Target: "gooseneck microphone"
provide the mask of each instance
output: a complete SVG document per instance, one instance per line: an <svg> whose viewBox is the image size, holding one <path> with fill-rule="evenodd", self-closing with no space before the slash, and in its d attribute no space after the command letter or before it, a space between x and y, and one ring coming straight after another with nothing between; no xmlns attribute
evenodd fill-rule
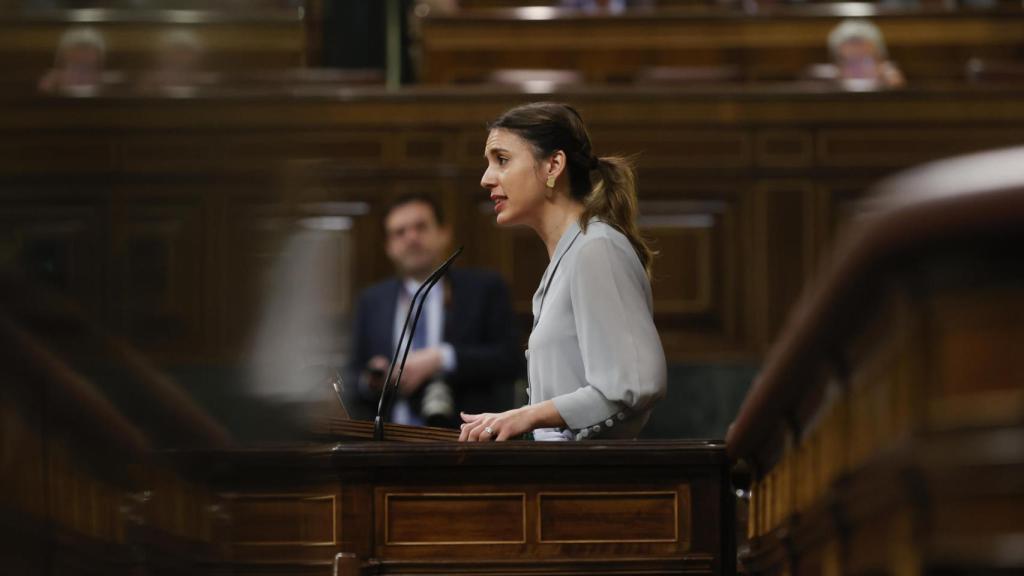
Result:
<svg viewBox="0 0 1024 576"><path fill-rule="evenodd" d="M418 288L412 297L404 324L382 388L377 412L374 422L374 440L384 440L384 416L391 407L393 397L397 390L412 343L413 335L428 293L447 271L453 262L464 251L461 245L454 253L429 275ZM398 369L398 373L392 385L392 377L400 351L402 356Z"/></svg>

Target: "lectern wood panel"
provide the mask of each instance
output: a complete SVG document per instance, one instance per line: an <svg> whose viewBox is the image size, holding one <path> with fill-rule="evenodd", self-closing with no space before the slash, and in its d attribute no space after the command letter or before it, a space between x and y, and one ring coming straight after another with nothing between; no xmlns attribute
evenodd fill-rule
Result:
<svg viewBox="0 0 1024 576"><path fill-rule="evenodd" d="M525 515L526 493L476 493L470 487L459 492L437 493L402 493L387 489L379 489L384 499L384 532L382 540L385 546L508 544L523 544L526 539L526 526Z"/></svg>
<svg viewBox="0 0 1024 576"><path fill-rule="evenodd" d="M672 491L654 492L623 492L597 493L538 493L539 543L564 543L591 544L625 542L645 543L668 542L674 543L680 540L680 515L689 517L689 508L686 503L680 504L678 494Z"/></svg>

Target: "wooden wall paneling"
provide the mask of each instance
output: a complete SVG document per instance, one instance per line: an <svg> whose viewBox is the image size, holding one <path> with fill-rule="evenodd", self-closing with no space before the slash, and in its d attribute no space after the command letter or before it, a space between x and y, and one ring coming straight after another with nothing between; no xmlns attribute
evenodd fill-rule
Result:
<svg viewBox="0 0 1024 576"><path fill-rule="evenodd" d="M722 291L720 274L714 269L716 261L720 262L722 257L715 245L717 240L713 237L715 225L715 212L722 211L723 205L687 205L681 202L670 208L661 203L657 208L645 206L653 216L645 216L641 222L641 230L648 235L659 248L659 255L664 259L665 269L657 278L661 290L655 300L659 313L683 315L706 315L723 304L715 299Z"/></svg>
<svg viewBox="0 0 1024 576"><path fill-rule="evenodd" d="M399 140L395 133L377 130L361 130L357 128L342 130L246 130L232 133L225 143L225 157L220 160L230 166L236 165L243 167L260 166L284 160L332 158L339 163L361 168L395 166L400 160Z"/></svg>
<svg viewBox="0 0 1024 576"><path fill-rule="evenodd" d="M68 157L66 168L38 160L26 164L29 173L54 165L58 202L74 206L94 190L109 188L109 175L128 175L141 192L173 175L195 178L181 187L202 193L204 301L219 303L204 329L211 337L200 347L211 354L251 333L241 308L253 286L234 250L250 254L263 240L247 243L240 219L271 217L255 211L239 217L235 200L251 197L257 206L277 205L280 218L332 216L331 202L364 202L369 210L352 217L352 244L374 248L353 252L351 293L392 272L383 254L378 221L385 199L404 190L420 189L439 195L454 226L455 236L468 250L459 265L499 268L513 286L517 307L528 325L529 303L547 259L540 244L528 231L497 229L479 178L483 170L484 120L508 104L534 97L518 93L414 94L382 98L371 90L342 101L268 98L239 101L230 98L169 100L51 99L12 103L12 113L3 117L4 140L14 146L26 141L36 157ZM677 307L659 316L659 323L674 314L680 324L658 324L671 332L670 358L676 360L755 356L786 312L786 293L796 292L820 264L820 258L866 184L902 163L934 156L954 146L984 146L1014 139L1021 131L1015 121L1017 92L905 92L867 95L741 92L706 94L614 90L557 94L589 114L596 148L602 153L639 154L639 185L643 202L723 202L724 209L712 217L711 244L675 229L651 232L665 234L672 251L711 245L711 312L680 312L683 298L654 290L661 304ZM271 174L281 161L325 157L347 170L324 195L307 200L291 199ZM14 159L5 168L11 181L44 176L13 174L22 168ZM458 175L431 171L445 158L458 166ZM96 222L102 232L109 207L101 202ZM672 216L697 214L689 208L673 211ZM11 205L16 187L10 187L4 203ZM811 160L808 164L808 134L813 134ZM90 274L107 274L103 266L86 270ZM958 144L931 144L943 138Z"/></svg>
<svg viewBox="0 0 1024 576"><path fill-rule="evenodd" d="M640 169L638 173L642 230L662 253L655 259L653 288L655 299L655 315L667 354L672 361L686 361L714 357L721 359L747 356L751 353L750 330L744 325L747 259L750 252L743 242L746 238L749 182L741 179L700 175L685 177L671 169Z"/></svg>
<svg viewBox="0 0 1024 576"><path fill-rule="evenodd" d="M653 168L665 168L710 170L743 170L753 166L754 150L751 134L743 130L723 129L707 129L697 126L681 129L664 127L653 129L645 127L628 129L607 127L601 124L599 118L590 132L598 155L637 155L637 165L642 170Z"/></svg>
<svg viewBox="0 0 1024 576"><path fill-rule="evenodd" d="M403 131L395 135L396 143L396 151L395 160L397 165L405 167L412 166L435 166L455 163L457 156L458 137L455 132L439 130L431 131Z"/></svg>
<svg viewBox="0 0 1024 576"><path fill-rule="evenodd" d="M204 302L205 286L208 281L204 255L208 245L202 199L199 194L179 196L176 191L170 196L160 193L145 192L134 190L121 190L113 222L112 241L113 252L114 300L112 311L115 327L147 352L180 358L202 356L208 349L213 336L207 328L208 303Z"/></svg>
<svg viewBox="0 0 1024 576"><path fill-rule="evenodd" d="M758 167L771 169L804 168L812 166L814 162L814 142L813 135L809 130L779 129L763 129L755 131L753 139L754 155Z"/></svg>
<svg viewBox="0 0 1024 576"><path fill-rule="evenodd" d="M890 168L939 159L957 154L1019 144L1024 138L1024 131L1018 128L1000 128L978 127L968 130L942 127L922 126L915 130L894 130L889 127L839 128L823 128L817 134L817 161L822 167L843 168L847 167L870 168Z"/></svg>
<svg viewBox="0 0 1024 576"><path fill-rule="evenodd" d="M224 131L215 129L196 129L180 127L174 130L136 130L117 135L114 140L116 153L116 169L123 172L157 176L171 174L216 174L222 172L229 166L238 162L237 153L229 148L230 138Z"/></svg>
<svg viewBox="0 0 1024 576"><path fill-rule="evenodd" d="M851 174L842 178L834 178L823 179L817 183L813 192L814 198L814 218L815 228L814 232L815 244L819 247L817 259L814 263L815 271L819 271L826 262L825 258L833 251L837 239L850 224L859 209L858 203L870 187L871 181L863 175Z"/></svg>
<svg viewBox="0 0 1024 576"><path fill-rule="evenodd" d="M760 278L759 284L754 286L757 302L754 308L757 344L764 347L772 340L785 319L791 306L796 300L810 274L818 248L813 244L814 212L813 183L803 180L764 180L759 181L752 189L754 220L750 238L757 249L752 255L753 278Z"/></svg>
<svg viewBox="0 0 1024 576"><path fill-rule="evenodd" d="M106 249L108 213L106 196L98 190L78 190L73 194L66 190L54 189L51 184L5 184L4 200L0 205L0 237L3 247L2 262L20 267L29 277L70 297L88 312L98 317L104 314L107 261Z"/></svg>
<svg viewBox="0 0 1024 576"><path fill-rule="evenodd" d="M743 332L738 324L740 300L738 291L741 271L738 249L739 245L735 199L642 201L641 231L650 238L659 254L655 261L653 288L655 300L656 319L667 354L675 360L700 356L709 352L706 348L711 342L724 351L742 352L745 346Z"/></svg>
<svg viewBox="0 0 1024 576"><path fill-rule="evenodd" d="M0 174L22 177L28 174L60 174L71 175L94 174L108 172L116 157L116 148L103 131L88 131L68 129L60 131L56 139L53 134L32 130L9 133L0 144Z"/></svg>

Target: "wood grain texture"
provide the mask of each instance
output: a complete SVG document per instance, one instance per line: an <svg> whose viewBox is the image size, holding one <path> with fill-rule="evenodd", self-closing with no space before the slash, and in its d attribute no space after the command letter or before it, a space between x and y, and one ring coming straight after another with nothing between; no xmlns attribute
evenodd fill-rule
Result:
<svg viewBox="0 0 1024 576"><path fill-rule="evenodd" d="M31 272L56 285L106 321L136 334L143 351L165 362L220 362L245 353L267 294L265 279L294 227L305 218L344 218L349 227L335 238L349 256L337 260L339 284L323 314L344 327L357 291L392 272L381 247L380 216L390 197L413 189L435 195L446 209L456 238L468 247L461 264L496 269L508 280L524 332L529 328L529 303L547 259L542 246L529 231L498 229L480 185L485 122L518 101L545 98L571 101L586 115L598 153L638 154L642 230L662 253L654 268L655 317L670 361L757 360L768 346L805 283L820 271L826 253L869 183L897 168L950 153L995 146L1019 138L1024 122L1016 89L907 90L897 93L854 94L778 86L720 91L600 88L532 95L485 89L410 89L394 95L373 89L303 98L263 95L164 100L131 98L4 100L11 113L0 117L0 218L15 239Z"/></svg>

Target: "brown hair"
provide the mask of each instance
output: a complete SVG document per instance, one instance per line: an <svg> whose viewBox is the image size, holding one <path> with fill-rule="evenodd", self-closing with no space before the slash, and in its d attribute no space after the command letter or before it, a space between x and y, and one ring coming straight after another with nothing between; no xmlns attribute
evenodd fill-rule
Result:
<svg viewBox="0 0 1024 576"><path fill-rule="evenodd" d="M404 193L393 199L387 205L381 219L382 228L393 211L402 206L413 203L422 203L427 205L431 210L438 225L443 226L445 222L444 212L440 203L434 196L424 192L413 191Z"/></svg>
<svg viewBox="0 0 1024 576"><path fill-rule="evenodd" d="M585 206L580 219L580 227L585 231L590 219L595 216L618 230L631 242L646 272L650 277L653 258L655 254L642 237L636 223L638 208L635 173L631 159L619 156L599 157L593 154L590 137L581 117L573 107L562 103L538 102L519 106L507 111L489 125L488 129L503 129L517 134L532 146L539 160L561 150L566 156L571 196Z"/></svg>

